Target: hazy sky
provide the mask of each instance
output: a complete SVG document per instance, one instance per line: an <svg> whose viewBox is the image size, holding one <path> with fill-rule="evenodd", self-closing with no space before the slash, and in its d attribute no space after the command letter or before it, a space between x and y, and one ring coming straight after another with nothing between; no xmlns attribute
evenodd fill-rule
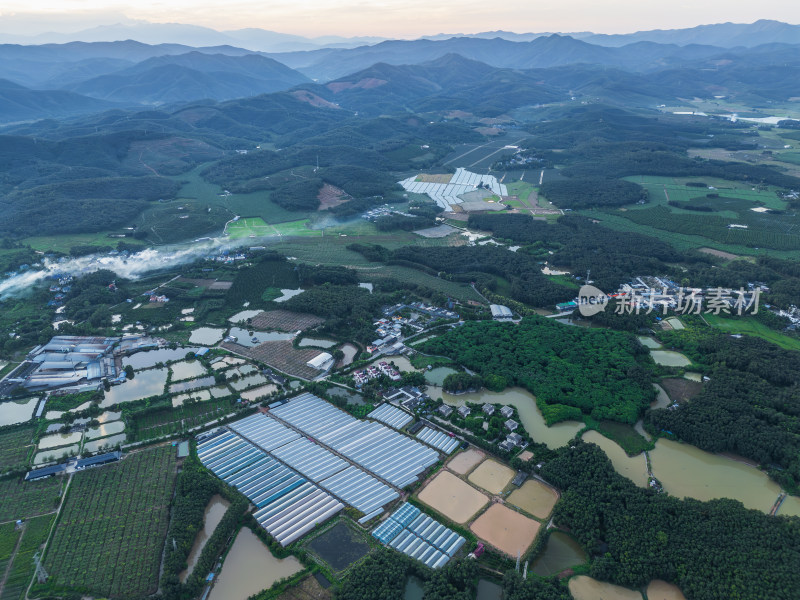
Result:
<svg viewBox="0 0 800 600"><path fill-rule="evenodd" d="M201 25L220 30L253 27L310 36L327 34L411 37L439 33L471 33L500 29L519 32L557 31L561 32L584 31L619 33L645 29L690 27L700 24L723 22L752 22L759 19L774 19L792 23L800 23L800 3L796 0L673 0L669 2L650 0L507 0L499 2L480 0L248 0L140 0L136 2L116 0L0 0L0 31L23 35L54 31L69 31L133 19L157 22L175 22Z"/></svg>

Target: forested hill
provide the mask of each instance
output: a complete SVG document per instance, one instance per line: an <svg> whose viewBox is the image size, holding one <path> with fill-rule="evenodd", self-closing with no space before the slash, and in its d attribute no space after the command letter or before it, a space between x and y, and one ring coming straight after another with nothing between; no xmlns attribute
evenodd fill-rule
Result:
<svg viewBox="0 0 800 600"><path fill-rule="evenodd" d="M644 361L647 351L629 334L611 331L568 327L543 317L526 317L518 324L481 321L469 322L423 344L421 350L427 354L448 356L481 375L487 386L493 389L501 389L507 385L521 385L534 394L548 424L570 419L579 419L583 413L597 420L609 419L632 424L650 403L654 396L649 369Z"/></svg>

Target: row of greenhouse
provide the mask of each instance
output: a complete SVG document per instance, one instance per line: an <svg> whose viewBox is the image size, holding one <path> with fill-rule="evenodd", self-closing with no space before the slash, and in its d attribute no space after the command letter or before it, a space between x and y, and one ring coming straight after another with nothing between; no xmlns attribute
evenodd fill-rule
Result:
<svg viewBox="0 0 800 600"><path fill-rule="evenodd" d="M438 568L446 564L464 544L466 540L461 536L422 512L416 507L408 503L404 503L387 519L372 531L372 535L381 542L422 562L432 568Z"/></svg>
<svg viewBox="0 0 800 600"><path fill-rule="evenodd" d="M399 497L398 492L357 466L352 465L323 446L313 442L276 420L262 413L255 414L230 424L229 429L329 491L347 504L368 515L380 514L384 505Z"/></svg>
<svg viewBox="0 0 800 600"><path fill-rule="evenodd" d="M417 476L438 461L438 452L402 434L374 421L361 421L312 394L305 393L282 405L272 408L271 413L282 420L393 485L401 488L417 481Z"/></svg>
<svg viewBox="0 0 800 600"><path fill-rule="evenodd" d="M390 404L385 403L368 414L367 418L379 421L395 429L400 430L410 423L414 417L408 413Z"/></svg>
<svg viewBox="0 0 800 600"><path fill-rule="evenodd" d="M198 457L205 466L221 479L239 490L259 509L254 515L259 523L263 527L284 546L303 536L318 524L324 522L342 509L344 505L328 493L273 458L257 447L230 432L224 432L197 444Z"/></svg>
<svg viewBox="0 0 800 600"><path fill-rule="evenodd" d="M451 436L441 431L426 426L421 429L416 438L441 451L445 454L449 454L457 448L460 442L457 438Z"/></svg>

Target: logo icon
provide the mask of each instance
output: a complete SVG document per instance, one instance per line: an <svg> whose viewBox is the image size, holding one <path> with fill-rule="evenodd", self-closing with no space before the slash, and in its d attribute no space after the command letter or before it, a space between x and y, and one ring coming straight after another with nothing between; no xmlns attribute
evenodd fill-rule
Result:
<svg viewBox="0 0 800 600"><path fill-rule="evenodd" d="M607 295L595 286L589 285L582 285L579 291L578 300L578 308L581 315L586 316L591 316L604 311L609 300Z"/></svg>

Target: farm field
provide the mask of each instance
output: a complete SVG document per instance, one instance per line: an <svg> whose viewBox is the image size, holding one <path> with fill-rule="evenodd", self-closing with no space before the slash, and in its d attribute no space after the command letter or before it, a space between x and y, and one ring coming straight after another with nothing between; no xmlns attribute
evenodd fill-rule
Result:
<svg viewBox="0 0 800 600"><path fill-rule="evenodd" d="M489 502L489 498L451 473L442 471L422 489L418 496L419 500L453 521L462 524L466 522Z"/></svg>
<svg viewBox="0 0 800 600"><path fill-rule="evenodd" d="M230 239L234 240L252 237L256 239L271 237L298 236L320 237L324 234L322 230L315 230L307 228L308 219L299 220L274 224L268 224L260 217L241 218L237 221L229 222L226 227L225 232Z"/></svg>
<svg viewBox="0 0 800 600"><path fill-rule="evenodd" d="M24 243L28 244L35 250L68 253L71 247L76 246L108 246L115 247L119 239L107 237L109 232L100 232L96 233L52 235L46 236L37 236L25 238ZM126 244L145 246L145 243L133 238L124 238Z"/></svg>
<svg viewBox="0 0 800 600"><path fill-rule="evenodd" d="M497 494L501 493L514 477L514 471L508 467L490 459L483 462L471 472L468 478L470 482L487 491L493 494Z"/></svg>
<svg viewBox="0 0 800 600"><path fill-rule="evenodd" d="M766 248L782 251L800 251L800 222L794 213L757 213L750 209L761 207L780 211L786 208L786 203L771 190L758 190L739 186L723 181L702 181L708 185L716 184L712 192L702 187L689 187L668 178L644 177L635 177L630 179L642 185L648 190L651 202L643 206L630 206L623 209L601 211L606 214L620 215L637 224L652 227L659 230L704 238L728 245L736 245L748 248ZM690 210L684 207L694 206L703 210Z"/></svg>
<svg viewBox="0 0 800 600"><path fill-rule="evenodd" d="M120 463L92 469L75 475L52 539L45 556L44 563L50 577L48 587L61 590L77 589L97 595L130 598L154 593L158 585L159 568L169 517L169 506L176 474L175 449L169 445L127 455Z"/></svg>
<svg viewBox="0 0 800 600"><path fill-rule="evenodd" d="M153 439L161 436L176 434L224 416L234 411L235 407L226 398L221 400L212 400L182 405L177 408L170 408L137 416L135 412L131 416L132 426L128 434L135 432L134 440L139 441Z"/></svg>
<svg viewBox="0 0 800 600"><path fill-rule="evenodd" d="M25 482L18 478L4 480L0 481L0 522L27 518L55 511L62 492L62 485L67 480L63 477L50 477L39 481Z"/></svg>
<svg viewBox="0 0 800 600"><path fill-rule="evenodd" d="M35 429L31 427L24 427L26 428L14 429L0 434L0 473L5 472L9 468L20 465L27 464L32 450L32 439Z"/></svg>
<svg viewBox="0 0 800 600"><path fill-rule="evenodd" d="M21 534L21 532L16 526L14 522L8 522L0 526L0 580L4 576ZM0 598L2 595L2 588L0 588Z"/></svg>
<svg viewBox="0 0 800 600"><path fill-rule="evenodd" d="M25 524L18 550L9 568L6 582L0 594L0 600L21 600L25 598L27 588L34 574L34 564L33 557L36 552L40 551L42 544L46 541L51 529L54 517L53 515L45 515L28 520Z"/></svg>
<svg viewBox="0 0 800 600"><path fill-rule="evenodd" d="M800 250L771 250L763 248L753 248L731 243L719 242L703 236L667 231L653 226L635 222L625 217L623 212L613 213L594 210L582 210L575 213L599 220L604 226L616 231L638 233L659 238L680 250L694 249L708 247L741 256L768 255L776 257L795 260L800 259Z"/></svg>
<svg viewBox="0 0 800 600"><path fill-rule="evenodd" d="M179 198L191 199L205 205L214 205L220 208L228 215L225 221L236 215L261 218L268 223L278 223L296 220L305 216L302 212L288 211L270 201L268 191L253 192L246 194L239 194L221 195L223 191L220 186L208 182L203 179L200 173L210 163L205 163L186 173L173 177L177 181L184 183L178 194Z"/></svg>
<svg viewBox="0 0 800 600"><path fill-rule="evenodd" d="M702 315L706 321L711 326L733 334L744 334L758 337L790 350L800 350L800 339L783 334L770 328L751 317L735 318L728 318L721 315L709 314Z"/></svg>
<svg viewBox="0 0 800 600"><path fill-rule="evenodd" d="M307 547L312 552L316 554L332 568L337 574L367 555L370 550L369 544L352 528L342 521L341 521L309 542Z"/></svg>
<svg viewBox="0 0 800 600"><path fill-rule="evenodd" d="M232 343L223 343L222 347L226 349L264 363L284 373L291 375L309 379L319 374L318 370L309 367L305 364L320 353L316 349L300 349L294 348L291 341L271 341L249 348Z"/></svg>
<svg viewBox="0 0 800 600"><path fill-rule="evenodd" d="M477 465L485 458L485 454L477 450L471 449L458 453L451 459L447 465L447 468L456 473L464 475L474 468Z"/></svg>
<svg viewBox="0 0 800 600"><path fill-rule="evenodd" d="M522 486L511 493L508 498L508 502L539 519L544 519L549 516L558 498L558 494L555 489L537 480L528 479Z"/></svg>
<svg viewBox="0 0 800 600"><path fill-rule="evenodd" d="M309 329L324 323L325 319L314 315L294 312L280 309L276 310L263 312L250 320L250 325L253 329L272 330L287 332Z"/></svg>
<svg viewBox="0 0 800 600"><path fill-rule="evenodd" d="M516 556L518 552L524 553L531 544L538 533L541 524L501 504L494 504L470 525L470 529L479 537L510 556Z"/></svg>
<svg viewBox="0 0 800 600"><path fill-rule="evenodd" d="M425 286L461 301L473 300L482 301L480 297L469 285L442 279L412 268L398 265L387 265L375 270L363 271L362 276L365 281L374 283L387 278L395 279L402 282L419 284Z"/></svg>

